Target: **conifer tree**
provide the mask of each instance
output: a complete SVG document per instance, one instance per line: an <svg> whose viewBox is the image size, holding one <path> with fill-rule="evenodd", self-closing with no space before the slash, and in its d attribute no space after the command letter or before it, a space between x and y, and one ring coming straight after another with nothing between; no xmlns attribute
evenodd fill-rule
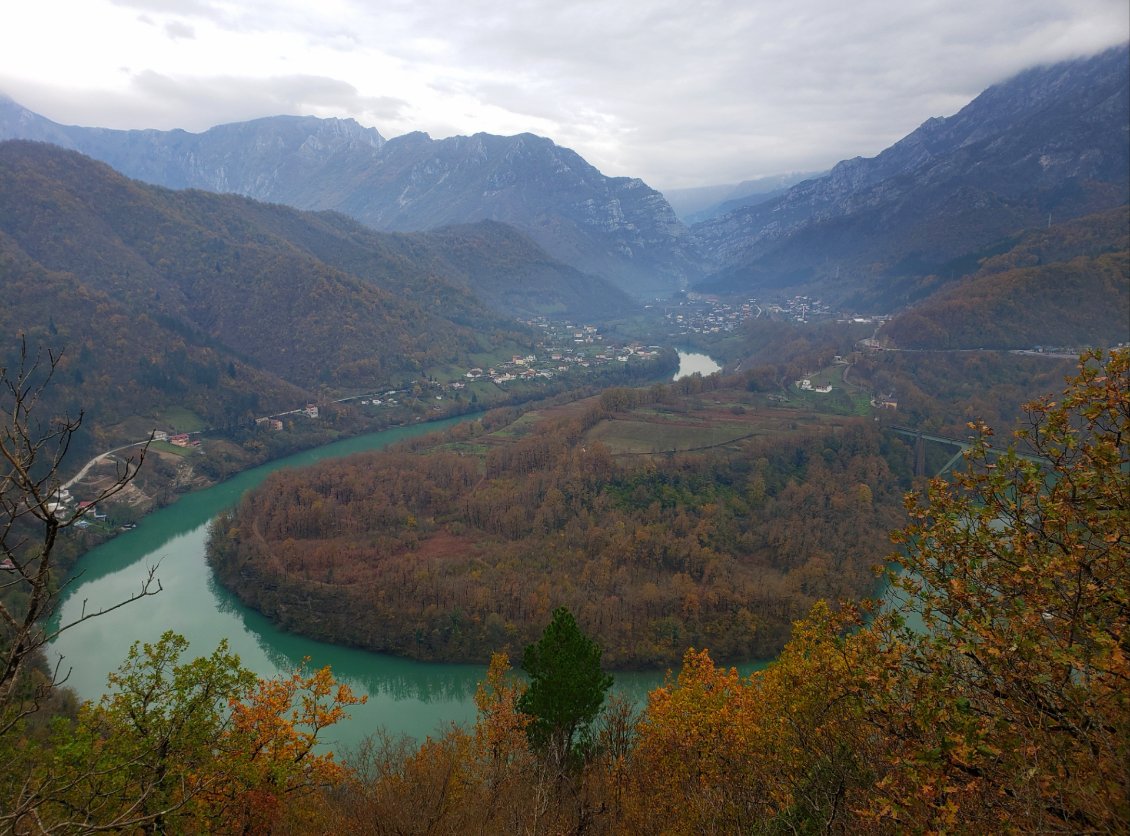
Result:
<svg viewBox="0 0 1130 836"><path fill-rule="evenodd" d="M518 700L518 709L531 717L527 732L531 745L536 749L562 760L583 754L589 740L591 725L601 711L606 693L613 680L611 676L603 673L600 668L601 648L581 632L569 610L562 607L555 610L552 620L538 641L526 647L522 659L522 667L530 677L530 686Z"/></svg>

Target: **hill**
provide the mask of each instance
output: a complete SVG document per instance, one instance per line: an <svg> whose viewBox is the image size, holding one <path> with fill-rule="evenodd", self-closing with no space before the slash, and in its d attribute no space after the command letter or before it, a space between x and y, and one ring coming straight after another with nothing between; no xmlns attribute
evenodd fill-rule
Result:
<svg viewBox="0 0 1130 836"><path fill-rule="evenodd" d="M628 294L596 275L581 272L553 258L514 227L495 221L482 222L441 228L425 234L396 236L390 240L405 256L436 271L449 281L468 290L494 310L504 315L524 317L543 316L599 321L635 310L637 305Z"/></svg>
<svg viewBox="0 0 1130 836"><path fill-rule="evenodd" d="M1108 347L1130 341L1130 212L1125 206L1028 234L1007 252L984 260L977 271L956 282L948 283L920 304L893 318L878 334L902 349L1029 349L1035 347L1071 348Z"/></svg>
<svg viewBox="0 0 1130 836"><path fill-rule="evenodd" d="M709 645L726 660L764 658L777 652L797 619L819 598L858 598L871 592L886 545L885 530L899 520L899 492L885 444L872 420L774 406L767 397L750 393L738 378L726 384L694 378L647 390L609 389L599 398L511 421L464 424L443 441L421 450L376 453L274 475L213 527L209 555L219 578L243 600L289 629L313 637L422 659L485 660L501 646L520 647L536 639L551 609L565 604L600 642L611 667L652 667L676 663L687 646Z"/></svg>

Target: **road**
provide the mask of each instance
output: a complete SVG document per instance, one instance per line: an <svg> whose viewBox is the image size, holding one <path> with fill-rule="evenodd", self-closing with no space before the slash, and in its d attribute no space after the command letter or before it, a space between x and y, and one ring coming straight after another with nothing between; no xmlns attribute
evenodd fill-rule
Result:
<svg viewBox="0 0 1130 836"><path fill-rule="evenodd" d="M149 443L150 439L146 440L127 444L102 453L96 456L85 464L79 472L71 479L61 486L60 490L67 490L82 480L92 467L114 454L131 448L145 445Z"/></svg>

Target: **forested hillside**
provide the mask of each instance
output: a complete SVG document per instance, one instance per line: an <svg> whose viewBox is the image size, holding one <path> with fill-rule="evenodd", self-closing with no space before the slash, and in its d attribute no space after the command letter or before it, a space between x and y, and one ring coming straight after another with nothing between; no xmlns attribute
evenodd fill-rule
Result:
<svg viewBox="0 0 1130 836"><path fill-rule="evenodd" d="M308 470L276 474L213 527L210 554L220 579L246 601L292 630L330 640L426 659L486 659L494 649L530 642L555 606L566 605L604 646L606 662L617 667L673 665L687 646L710 646L720 658L739 660L772 656L787 638L790 623L820 598L860 598L874 587L873 566L883 558L884 532L898 520L898 483L881 437L869 421L770 408L745 390L704 388L698 379L646 391L612 390L590 405L487 432L474 426L456 431L456 439L428 451L370 454Z"/></svg>
<svg viewBox="0 0 1130 836"><path fill-rule="evenodd" d="M467 291L401 253L400 245L339 216L318 216L238 198L191 191L173 192L127 180L102 164L46 144L0 143L0 280L5 300L0 319L10 341L3 347L5 367L14 369L21 333L30 345L64 352L58 383L50 392L103 427L163 404L186 407L214 424L301 406L316 393L371 389L418 376L431 365L466 362L468 354L529 337L520 326L490 311Z"/></svg>
<svg viewBox="0 0 1130 836"><path fill-rule="evenodd" d="M1035 346L1081 348L1130 342L1130 210L1125 206L1028 234L1007 251L984 260L976 272L959 281L947 284L920 304L897 316L879 332L901 349L966 349L973 348L1028 349ZM928 277L922 284L944 284L938 277Z"/></svg>

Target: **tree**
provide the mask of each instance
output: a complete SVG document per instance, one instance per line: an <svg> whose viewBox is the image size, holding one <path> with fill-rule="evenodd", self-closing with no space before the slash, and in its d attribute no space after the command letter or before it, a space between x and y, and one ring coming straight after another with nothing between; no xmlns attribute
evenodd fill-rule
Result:
<svg viewBox="0 0 1130 836"><path fill-rule="evenodd" d="M168 631L156 643L135 643L122 666L108 677L111 690L99 703L84 703L73 722L59 717L49 741L26 741L10 750L0 769L0 789L5 800L0 825L16 832L85 832L94 830L225 833L270 832L293 808L301 820L301 806L289 803L306 792L342 783L345 774L332 755L313 752L319 733L342 717L347 706L364 701L333 681L328 668L271 679L257 679L223 643L209 656L181 662L188 641Z"/></svg>
<svg viewBox="0 0 1130 836"><path fill-rule="evenodd" d="M538 641L526 647L523 654L522 667L530 677L529 687L518 699L518 709L531 717L526 733L533 747L562 760L579 753L587 744L591 725L598 715L613 679L601 671L600 662L602 653L600 647L581 632L569 610L563 607L555 610L551 621Z"/></svg>
<svg viewBox="0 0 1130 836"><path fill-rule="evenodd" d="M926 497L908 496L909 524L894 536L904 549L891 557L901 570L892 576L891 608L875 614L819 605L800 623L776 663L745 680L714 667L705 653L688 653L679 681L652 692L632 761L637 791L630 807L635 831L693 832L705 830L819 832L1128 832L1130 818L1130 350L1086 355L1061 398L1030 403L1028 425L1016 434L1027 449L997 453L988 428L980 424L963 473L931 482Z"/></svg>
<svg viewBox="0 0 1130 836"><path fill-rule="evenodd" d="M879 785L897 829L915 826L1040 830L1125 831L1130 825L1130 349L1103 356L1101 352L1087 353L1060 400L1046 398L1029 405L1029 423L1016 434L1028 451L994 454L989 427L976 424L977 441L967 455L968 469L949 482L933 480L925 501L908 499L911 524L895 536L906 548L897 558L904 570L892 579L912 608L919 611L927 629L915 632L895 617L878 621L888 647L903 647L901 664L889 670L872 709L876 720L901 742L898 764Z"/></svg>
<svg viewBox="0 0 1130 836"><path fill-rule="evenodd" d="M651 692L632 757L635 794L629 809L632 831L673 833L734 832L834 832L842 830L851 807L871 785L868 770L875 731L862 722L861 706L869 676L884 661L868 631L860 631L859 613L849 606L836 613L821 601L804 620L797 622L789 642L776 663L743 679L734 668L716 668L706 651L687 650L678 678Z"/></svg>
<svg viewBox="0 0 1130 836"><path fill-rule="evenodd" d="M41 648L64 630L161 589L152 567L135 595L105 610L82 614L78 619L49 632L43 624L65 583L60 584L54 559L59 535L79 521L86 512L70 510L61 503L63 460L82 421L83 415L41 418L45 392L62 356L48 351L45 366L41 368L42 357L30 358L24 342L16 369L0 368L0 526L0 560L7 569L0 583L0 736L11 730L22 718L35 711L57 682L56 676L48 676L32 687L27 687L22 675ZM144 445L136 457L125 458L111 484L94 497L90 507L118 493L135 478L148 447Z"/></svg>

